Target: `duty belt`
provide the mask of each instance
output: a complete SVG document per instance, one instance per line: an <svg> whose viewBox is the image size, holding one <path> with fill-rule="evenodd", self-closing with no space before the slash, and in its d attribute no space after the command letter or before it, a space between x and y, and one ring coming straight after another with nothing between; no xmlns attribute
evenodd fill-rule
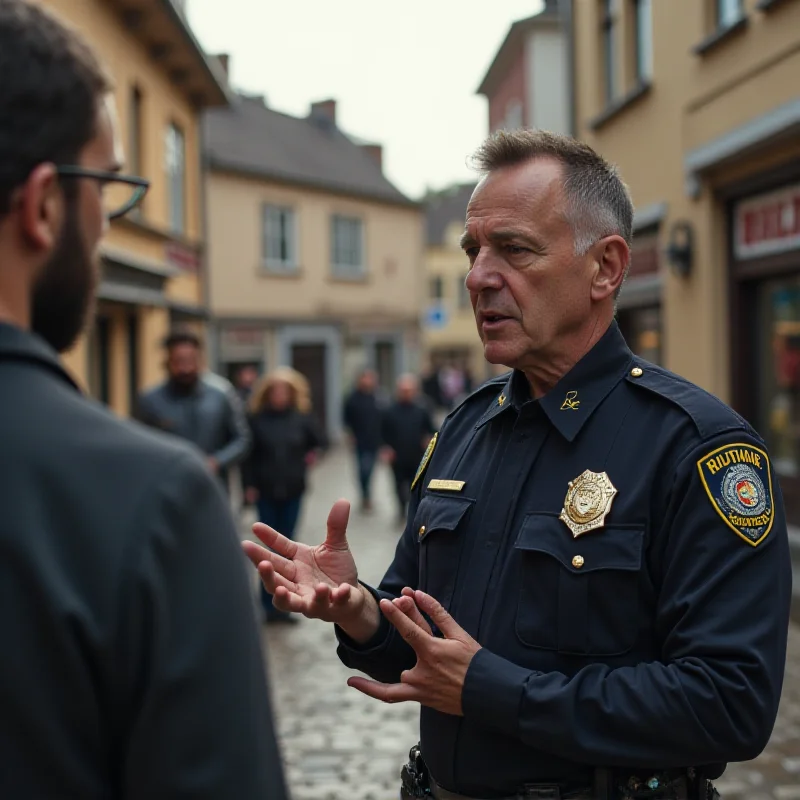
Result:
<svg viewBox="0 0 800 800"><path fill-rule="evenodd" d="M676 772L658 772L648 777L628 775L601 768L595 770L594 786L575 789L568 789L559 784L532 783L523 785L515 794L491 800L719 800L719 795L709 781L697 775L693 769ZM410 750L408 762L401 771L403 800L427 799L440 800L483 800L482 798L468 797L451 791L438 784L430 775L417 745Z"/></svg>

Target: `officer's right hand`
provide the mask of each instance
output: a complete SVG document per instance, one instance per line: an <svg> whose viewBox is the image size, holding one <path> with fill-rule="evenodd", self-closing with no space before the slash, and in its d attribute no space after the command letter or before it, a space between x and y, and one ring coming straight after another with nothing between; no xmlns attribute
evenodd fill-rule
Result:
<svg viewBox="0 0 800 800"><path fill-rule="evenodd" d="M257 569L265 587L273 596L273 603L279 610L300 613L307 617L320 619L338 624L347 634L358 641L366 641L377 631L380 619L380 611L372 595L358 583L357 569L346 539L346 529L351 505L345 500L339 500L333 505L328 517L326 539L322 544L314 547L290 540L262 522L253 526L254 533L270 550L248 541L243 543L243 549Z"/></svg>

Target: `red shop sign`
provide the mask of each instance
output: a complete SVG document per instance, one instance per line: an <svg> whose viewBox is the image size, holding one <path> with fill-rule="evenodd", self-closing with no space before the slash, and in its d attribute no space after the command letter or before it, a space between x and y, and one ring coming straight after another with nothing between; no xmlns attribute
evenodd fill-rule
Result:
<svg viewBox="0 0 800 800"><path fill-rule="evenodd" d="M785 252L800 248L800 184L747 199L736 206L734 218L734 240L735 254L738 259L747 259L772 254Z"/></svg>

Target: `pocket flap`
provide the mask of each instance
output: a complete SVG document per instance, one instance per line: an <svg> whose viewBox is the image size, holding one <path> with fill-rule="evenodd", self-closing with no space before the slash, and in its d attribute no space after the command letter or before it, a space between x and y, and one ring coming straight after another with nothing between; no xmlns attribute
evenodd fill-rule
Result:
<svg viewBox="0 0 800 800"><path fill-rule="evenodd" d="M525 518L515 544L516 550L541 552L558 560L566 569L577 574L601 570L623 570L634 571L641 569L644 537L644 526L607 526L585 533L576 539L564 523L556 516L545 514L529 514Z"/></svg>
<svg viewBox="0 0 800 800"><path fill-rule="evenodd" d="M420 541L425 539L432 532L438 530L451 531L455 530L468 510L473 504L474 500L462 497L446 497L427 494L421 501L414 519L415 528Z"/></svg>

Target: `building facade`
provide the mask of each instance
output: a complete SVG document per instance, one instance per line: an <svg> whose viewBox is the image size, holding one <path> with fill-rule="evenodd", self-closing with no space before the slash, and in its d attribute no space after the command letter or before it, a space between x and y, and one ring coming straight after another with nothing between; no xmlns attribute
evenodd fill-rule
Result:
<svg viewBox="0 0 800 800"><path fill-rule="evenodd" d="M464 230L467 206L476 184L460 184L438 192L430 192L424 202L426 221L426 248L425 265L428 295L423 320L424 359L426 367L435 373L446 365L469 371L474 384L482 382L498 372L484 359L483 348L476 326L469 295L465 283L469 263L459 243Z"/></svg>
<svg viewBox="0 0 800 800"><path fill-rule="evenodd" d="M382 388L390 392L399 373L417 369L420 346L419 314L423 298L423 221L420 207L397 190L383 175L381 146L355 142L336 125L336 103L331 100L313 104L307 118L297 118L269 109L261 97L239 97L231 109L209 112L205 122L210 270L210 302L214 320L214 359L219 373L230 375L241 365L254 364L261 372L283 365L292 365L308 377L316 415L334 441L341 433L342 399L360 369L369 366L377 371Z"/></svg>
<svg viewBox="0 0 800 800"><path fill-rule="evenodd" d="M513 23L487 71L478 89L478 93L487 97L490 132L500 129L539 128L561 133L571 133L573 124L571 117L571 89L569 51L569 31L564 22L559 0L546 0L540 13Z"/></svg>
<svg viewBox="0 0 800 800"><path fill-rule="evenodd" d="M637 241L634 247L633 278L622 291L621 306L635 335L647 335L664 364L731 403L767 439L786 502L790 523L800 525L800 136L800 0L573 0L564 4L571 29L577 133L618 165L630 186L637 209Z"/></svg>
<svg viewBox="0 0 800 800"><path fill-rule="evenodd" d="M203 108L227 105L229 99L224 70L215 60L207 57L191 32L179 0L140 0L134 4L115 0L43 0L45 4L85 35L109 70L115 82L115 99L126 159L124 171L147 178L152 184L142 206L125 218L113 221L101 247L103 274L98 296L97 319L92 329L63 360L86 390L124 416L129 413L138 390L163 378L161 341L171 327L180 324L203 332L207 315L204 281L204 230L201 167L200 115Z"/></svg>

